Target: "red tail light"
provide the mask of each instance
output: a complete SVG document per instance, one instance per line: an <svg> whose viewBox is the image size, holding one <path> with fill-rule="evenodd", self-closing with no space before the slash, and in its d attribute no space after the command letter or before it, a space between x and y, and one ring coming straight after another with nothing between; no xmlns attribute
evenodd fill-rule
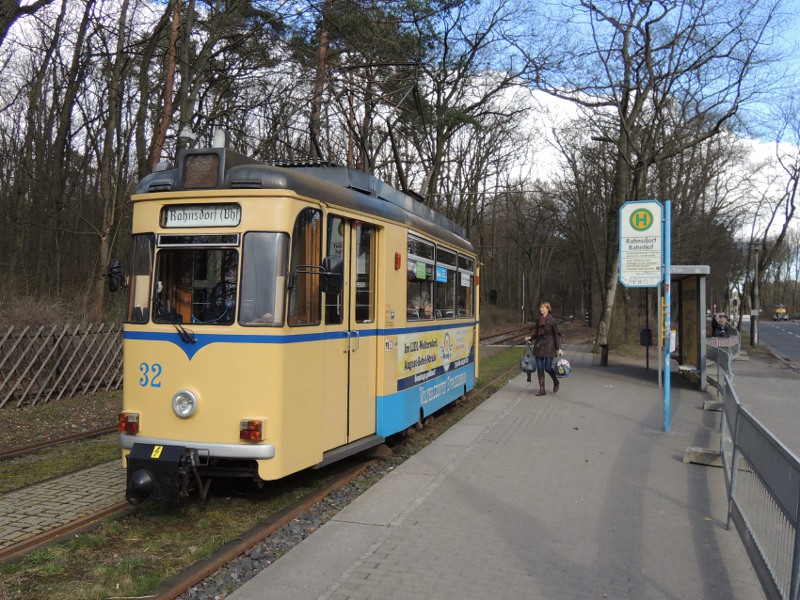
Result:
<svg viewBox="0 0 800 600"><path fill-rule="evenodd" d="M139 431L139 413L120 412L118 416L118 425L117 427L118 431L130 434L137 434Z"/></svg>
<svg viewBox="0 0 800 600"><path fill-rule="evenodd" d="M262 441L263 425L263 421L259 420L240 420L240 440L257 441Z"/></svg>

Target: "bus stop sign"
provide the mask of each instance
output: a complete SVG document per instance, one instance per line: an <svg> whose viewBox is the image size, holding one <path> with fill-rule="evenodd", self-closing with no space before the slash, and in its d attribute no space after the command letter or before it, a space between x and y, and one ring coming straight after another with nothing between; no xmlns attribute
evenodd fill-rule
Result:
<svg viewBox="0 0 800 600"><path fill-rule="evenodd" d="M662 282L663 251L663 205L657 200L628 201L619 208L620 237L619 242L620 255L619 270L619 280L625 287L656 287Z"/></svg>

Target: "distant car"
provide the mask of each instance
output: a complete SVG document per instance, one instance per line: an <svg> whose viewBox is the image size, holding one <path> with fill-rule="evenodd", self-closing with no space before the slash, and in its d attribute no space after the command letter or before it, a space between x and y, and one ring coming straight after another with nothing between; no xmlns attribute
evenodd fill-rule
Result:
<svg viewBox="0 0 800 600"><path fill-rule="evenodd" d="M776 305L774 310L773 319L774 321L778 321L782 320L784 321L788 320L788 313L786 307L783 305Z"/></svg>

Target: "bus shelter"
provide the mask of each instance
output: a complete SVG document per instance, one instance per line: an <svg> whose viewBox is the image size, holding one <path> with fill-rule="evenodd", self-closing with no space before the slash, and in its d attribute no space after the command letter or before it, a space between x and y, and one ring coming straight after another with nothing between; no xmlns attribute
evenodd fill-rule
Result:
<svg viewBox="0 0 800 600"><path fill-rule="evenodd" d="M706 376L706 278L710 273L710 267L706 265L672 265L670 274L671 296L671 305L672 343L670 348L671 358L677 361L680 373L699 385L700 390L705 391L707 387ZM662 312L661 324L662 334L664 321Z"/></svg>

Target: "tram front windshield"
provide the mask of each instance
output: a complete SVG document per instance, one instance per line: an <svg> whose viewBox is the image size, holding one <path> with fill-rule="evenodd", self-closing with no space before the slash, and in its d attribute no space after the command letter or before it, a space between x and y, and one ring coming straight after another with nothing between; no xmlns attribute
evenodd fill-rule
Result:
<svg viewBox="0 0 800 600"><path fill-rule="evenodd" d="M229 325L236 322L248 326L281 326L284 319L284 302L288 249L288 235L268 232L253 232L244 235L243 245L238 246L239 235L224 240L231 247L215 247L202 242L214 241L200 236L161 236L155 256L155 277L151 278L141 267L151 261L137 260L134 265L135 275L132 279L130 322L147 323L150 302L142 302L147 293L143 288L152 289L152 320L157 323L177 323L199 325Z"/></svg>

